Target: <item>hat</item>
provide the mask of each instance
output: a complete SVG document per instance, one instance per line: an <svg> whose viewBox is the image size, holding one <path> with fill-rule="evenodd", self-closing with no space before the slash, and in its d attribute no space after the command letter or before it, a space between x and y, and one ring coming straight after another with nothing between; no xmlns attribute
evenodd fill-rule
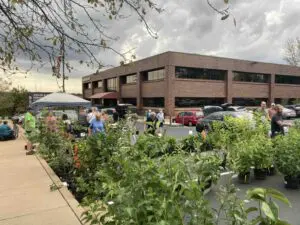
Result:
<svg viewBox="0 0 300 225"><path fill-rule="evenodd" d="M271 106L275 106L275 103L272 103Z"/></svg>

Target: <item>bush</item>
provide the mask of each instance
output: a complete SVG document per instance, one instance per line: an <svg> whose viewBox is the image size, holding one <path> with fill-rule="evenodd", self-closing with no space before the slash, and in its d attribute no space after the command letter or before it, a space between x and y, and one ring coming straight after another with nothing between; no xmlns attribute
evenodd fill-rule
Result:
<svg viewBox="0 0 300 225"><path fill-rule="evenodd" d="M290 129L288 134L284 136L277 136L274 142L275 150L275 164L279 171L285 175L287 176L296 177L300 174L300 132L296 129Z"/></svg>

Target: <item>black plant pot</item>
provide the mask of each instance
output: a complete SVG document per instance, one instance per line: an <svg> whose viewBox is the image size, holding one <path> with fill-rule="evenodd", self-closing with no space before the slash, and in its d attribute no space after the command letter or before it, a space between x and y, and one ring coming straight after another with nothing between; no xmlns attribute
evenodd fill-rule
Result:
<svg viewBox="0 0 300 225"><path fill-rule="evenodd" d="M256 180L265 180L267 177L267 169L254 169L254 175Z"/></svg>
<svg viewBox="0 0 300 225"><path fill-rule="evenodd" d="M249 184L251 180L250 179L250 172L245 172L247 173L239 173L238 175L238 179L239 183L244 184Z"/></svg>
<svg viewBox="0 0 300 225"><path fill-rule="evenodd" d="M300 187L299 179L298 177L286 176L284 177L285 183L285 188L292 189L299 189Z"/></svg>
<svg viewBox="0 0 300 225"><path fill-rule="evenodd" d="M274 166L273 165L267 169L267 175L270 176L274 176L276 174L276 170Z"/></svg>

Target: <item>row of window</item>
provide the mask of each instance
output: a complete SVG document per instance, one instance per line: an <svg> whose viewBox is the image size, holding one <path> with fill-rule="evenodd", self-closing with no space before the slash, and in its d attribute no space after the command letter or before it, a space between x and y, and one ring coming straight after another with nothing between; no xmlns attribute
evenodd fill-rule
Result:
<svg viewBox="0 0 300 225"><path fill-rule="evenodd" d="M178 108L193 108L202 107L207 105L218 106L226 102L225 98L175 98L175 107ZM232 101L233 105L244 106L258 106L260 105L262 101L268 102L268 98L233 98ZM163 97L158 97L156 98L143 98L143 106L146 107L154 107L161 108L165 107L165 101ZM300 102L299 99L293 98L286 99L276 98L275 101L276 104L280 104L284 105L295 104L299 102ZM123 98L122 101L124 103L131 104L136 106L137 104L137 99L135 98ZM112 104L116 102L116 100L111 100L110 104ZM110 100L106 100L104 101L108 101Z"/></svg>
<svg viewBox="0 0 300 225"><path fill-rule="evenodd" d="M175 70L175 74L176 78L181 79L190 79L211 80L225 80L227 75L227 71L223 70L207 69L198 68L176 67ZM233 73L233 81L249 82L262 83L268 83L270 79L270 74L255 73L251 73L235 71ZM300 76L280 75L275 75L275 83L282 84L291 84L300 85ZM161 80L165 78L165 69L159 69L157 70L149 71L142 74L144 81ZM132 83L136 83L137 79L137 74L133 74L122 77L125 79L121 82L127 84ZM117 80L117 78L107 79L107 85L113 86L112 83L118 81L110 81L113 80ZM92 88L91 83L87 83L89 84L84 84L86 88ZM99 81L97 87L102 87L102 81Z"/></svg>
<svg viewBox="0 0 300 225"><path fill-rule="evenodd" d="M175 98L175 107L178 108L192 108L203 107L207 105L213 105L217 106L222 104L226 102L226 98L185 98L179 97L181 98ZM233 98L232 101L233 105L244 106L259 106L263 100L267 102L268 98ZM165 107L165 101L163 97L158 97L156 98L143 98L143 106L146 107ZM136 105L136 100L137 99L133 98L131 99L123 99L124 104L125 103L130 103L134 105Z"/></svg>

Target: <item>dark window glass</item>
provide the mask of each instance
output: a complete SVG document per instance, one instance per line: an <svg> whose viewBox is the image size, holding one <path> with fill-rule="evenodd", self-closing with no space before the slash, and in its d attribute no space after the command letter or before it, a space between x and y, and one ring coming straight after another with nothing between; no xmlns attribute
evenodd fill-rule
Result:
<svg viewBox="0 0 300 225"><path fill-rule="evenodd" d="M193 116L193 112L185 112L185 116Z"/></svg>
<svg viewBox="0 0 300 225"><path fill-rule="evenodd" d="M195 79L214 80L225 80L225 79L227 72L228 71L220 70L208 69L196 68L178 67L175 68L176 78L189 79Z"/></svg>
<svg viewBox="0 0 300 225"><path fill-rule="evenodd" d="M158 70L157 70L145 72L145 81L157 80L161 80L165 78L165 71L164 69L160 69Z"/></svg>
<svg viewBox="0 0 300 225"><path fill-rule="evenodd" d="M110 78L112 79L107 79L107 90L110 91L116 91L117 89L117 84L118 86L117 82L117 78Z"/></svg>
<svg viewBox="0 0 300 225"><path fill-rule="evenodd" d="M260 106L261 102L263 101L267 102L268 99L266 98L233 98L232 103L234 104L232 105L245 106Z"/></svg>
<svg viewBox="0 0 300 225"><path fill-rule="evenodd" d="M295 98L276 98L275 100L275 104L287 105L291 105L296 104L300 101L299 100Z"/></svg>
<svg viewBox="0 0 300 225"><path fill-rule="evenodd" d="M88 83L84 83L83 85L84 89L88 89Z"/></svg>
<svg viewBox="0 0 300 225"><path fill-rule="evenodd" d="M146 107L164 107L164 98L143 98L143 106Z"/></svg>
<svg viewBox="0 0 300 225"><path fill-rule="evenodd" d="M255 73L237 72L234 72L233 75L233 79L234 81L249 82L264 83L268 83L269 79L269 75L265 74Z"/></svg>
<svg viewBox="0 0 300 225"><path fill-rule="evenodd" d="M202 107L206 105L220 105L224 103L225 99L223 98L188 98L179 97L175 98L175 107L181 108L198 107Z"/></svg>
<svg viewBox="0 0 300 225"><path fill-rule="evenodd" d="M132 83L136 83L137 77L136 73L135 75L130 75L126 76L126 80L125 83L127 84Z"/></svg>
<svg viewBox="0 0 300 225"><path fill-rule="evenodd" d="M123 98L122 101L123 99L123 103L127 104L131 104L135 106L136 106L137 102L136 98Z"/></svg>
<svg viewBox="0 0 300 225"><path fill-rule="evenodd" d="M285 84L289 84L300 85L300 76L296 76L280 75L276 75L275 78L275 83Z"/></svg>

